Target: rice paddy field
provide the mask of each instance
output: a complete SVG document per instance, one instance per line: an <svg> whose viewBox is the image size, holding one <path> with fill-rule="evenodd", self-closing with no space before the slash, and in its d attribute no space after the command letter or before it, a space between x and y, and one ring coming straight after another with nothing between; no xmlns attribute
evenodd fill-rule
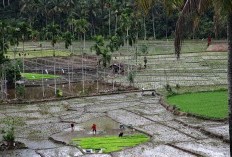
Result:
<svg viewBox="0 0 232 157"><path fill-rule="evenodd" d="M127 135L122 137L114 136L93 137L79 138L75 138L71 141L78 146L79 146L84 149L103 149L104 154L105 153L109 153L114 151L118 151L123 149L127 147L132 147L137 145L148 141L149 139L149 137L143 134L133 134L131 135Z"/></svg>
<svg viewBox="0 0 232 157"><path fill-rule="evenodd" d="M128 75L131 71L135 71L133 86L139 89L152 90L160 91L164 95L169 95L163 91L165 86L169 85L174 92L178 94L189 93L201 91L212 91L220 89L227 90L227 52L207 51L207 40L188 40L183 43L181 58L177 60L174 54L173 40L158 40L156 41L140 41L133 47L128 46L121 47L119 51L112 54L111 64L116 63L123 63L125 72L123 75L112 74L111 71L103 72L98 72L98 76L101 76L105 82L112 83L112 87L115 88L112 82L129 87ZM54 51L49 42L44 41L36 43L30 42L25 43L25 55L22 56L22 44L21 42L16 52L13 48L7 54L9 58L20 58L24 57L26 63L30 62L30 66L25 67L29 70L33 67L34 71L38 71L37 67L39 63L48 64L46 68L50 69L49 74L56 63L60 72L62 68L68 71L73 68L72 65L82 66L82 59L81 55L84 53L90 56L96 54L89 48L95 43L91 41L86 41L86 47L84 48L82 42L74 42L72 46L67 49L64 48L64 43L61 42L55 45L55 50L56 56L65 56L65 59L57 58L54 64L52 56ZM224 103L220 102L224 105L216 105L216 106L209 104L202 100L202 102L196 102L199 106L195 105L189 106L185 104L184 111L203 115L211 117L223 118L227 116L227 108L226 104L227 96L225 93L221 98ZM96 65L91 58L88 59L84 58L84 64L96 69ZM68 81L68 77L75 78L81 82L82 78L81 75L73 73L66 78ZM32 81L36 78L41 78L41 76L25 74L23 75ZM148 52L146 55L141 53L141 48L144 44L148 47ZM144 69L144 55L147 59L147 67ZM215 44L225 43L225 41L214 41ZM211 107L213 111L203 111L209 107ZM91 74L91 78L96 78L97 74ZM181 105L180 102L173 102L177 105ZM192 101L192 96L189 96L188 100ZM217 107L221 108L220 112L215 113L218 111ZM51 78L55 76L49 75L48 78ZM210 103L210 94L208 97ZM75 54L75 58L71 56ZM175 98L179 100L183 98ZM202 109L199 107L204 106Z"/></svg>
<svg viewBox="0 0 232 157"><path fill-rule="evenodd" d="M228 102L227 100L228 96L228 92L226 91L214 91L210 92L188 93L179 95L171 96L167 98L167 102L172 105L174 105L182 111L205 117L214 118L220 119L227 118L228 114Z"/></svg>
<svg viewBox="0 0 232 157"><path fill-rule="evenodd" d="M204 40L184 42L181 56L178 61L174 54L173 41L158 41L140 41L137 45L138 51L133 47L123 46L118 52L111 54L113 55L111 63L122 63L125 68L124 74L113 74L109 69L106 74L103 70L99 74L101 80L112 84L111 88L115 87L113 83L121 84L125 87L129 85L128 79L127 79L129 72L134 71L135 75L133 85L139 89L145 88L145 97L139 92L133 92L109 95L76 98L59 101L30 104L11 105L7 104L0 105L0 120L9 116L16 117L22 117L25 121L26 126L16 126L16 140L22 142L28 147L24 149L4 151L7 156L96 156L83 152L79 146L86 148L103 148L104 154L95 154L99 156L114 157L139 156L229 156L229 128L227 122L199 119L201 118L174 115L160 104L161 95L151 96L151 91L146 91L147 90L165 91L161 94L166 97L168 94L164 87L170 85L173 93L178 94L167 98L169 103L176 106L181 110L214 119L215 118L223 119L227 117L227 52L206 51L206 46L207 42ZM82 81L83 77L78 74L82 73L83 61L82 53L86 53L89 58L84 58L84 65L92 68L96 68L91 55L95 54L89 50L93 42L87 42L85 50L80 42L76 42L68 49L64 49L64 43L58 43L55 48L56 54L56 58L47 56L53 56L53 51L49 42L42 42L42 48L38 46L39 43L26 42L25 45L25 51L23 54L21 42L16 52L13 49L7 53L9 58L20 58L25 59L26 70L31 70L30 72L40 72L46 68L51 75L56 64L57 69L57 74L63 75L62 69L68 74L63 78L67 82L72 79ZM118 138L118 133L108 137L96 137L87 138L78 136L84 131L91 133L90 126L86 127L85 124L92 120L96 120L102 117L108 117L118 123L127 126L131 126L136 130L143 132L150 135L151 139L143 135L134 135L138 137L128 137ZM149 47L147 55L142 54L139 49L144 43ZM85 76L91 75L89 81L97 76L94 70ZM71 133L70 123L75 123L75 131ZM144 69L144 56L147 56L147 67ZM72 90L71 83L67 85L67 89ZM55 90L46 84L53 94ZM75 142L75 146L70 145L71 140ZM43 90L39 86L35 94L38 94L38 90ZM36 81L32 80L36 83L42 81ZM31 91L28 95L32 95ZM33 76L29 75L28 78Z"/></svg>
<svg viewBox="0 0 232 157"><path fill-rule="evenodd" d="M29 80L35 80L48 79L52 79L60 77L59 76L47 74L43 74L29 73L21 73L21 76L26 79Z"/></svg>

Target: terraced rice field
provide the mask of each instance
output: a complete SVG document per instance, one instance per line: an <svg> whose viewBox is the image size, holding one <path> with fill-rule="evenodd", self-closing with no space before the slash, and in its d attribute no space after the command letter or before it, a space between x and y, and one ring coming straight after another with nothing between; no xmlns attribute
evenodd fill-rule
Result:
<svg viewBox="0 0 232 157"><path fill-rule="evenodd" d="M184 53L178 61L174 55L148 55L147 58L148 61L146 69L137 70L137 74L136 73L134 85L140 89L143 87L146 89L158 89L162 88L167 84L168 84L174 87L178 84L180 86L206 86L227 85L227 52L203 52L199 53L192 53L188 54ZM124 59L123 57L117 59L117 61L129 64L129 67L136 67L136 63L128 58ZM130 83L126 80L127 76L122 77L118 77L114 79L119 82L126 84ZM143 65L143 57L139 57L137 67L139 64ZM134 68L134 72L136 69Z"/></svg>

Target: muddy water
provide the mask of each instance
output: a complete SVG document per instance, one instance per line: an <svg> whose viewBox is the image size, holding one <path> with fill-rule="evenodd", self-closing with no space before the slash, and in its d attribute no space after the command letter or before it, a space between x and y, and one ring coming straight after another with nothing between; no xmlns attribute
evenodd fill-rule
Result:
<svg viewBox="0 0 232 157"><path fill-rule="evenodd" d="M119 129L120 123L119 123L115 121L110 118L106 117L98 117L100 118L95 118L88 121L82 124L84 128L91 130L91 128L92 124L96 124L97 125L97 129L100 130L106 130Z"/></svg>
<svg viewBox="0 0 232 157"><path fill-rule="evenodd" d="M50 84L47 84L43 86L45 87L40 86L30 87L25 87L25 95L20 97L16 95L17 99L18 98L29 100L42 99L54 98L56 97L55 92L55 88L53 84L49 85ZM66 96L77 96L82 95L83 87L82 82L78 82L80 83L61 84L56 86L56 88L62 90L64 98ZM97 93L97 82L89 83L86 82L84 87L85 91L85 94L90 94ZM103 83L99 83L98 85L99 91L112 91L113 89L113 87L109 84ZM15 89L8 89L7 93L8 93L7 99L14 99L15 97ZM117 89L116 87L115 90Z"/></svg>
<svg viewBox="0 0 232 157"><path fill-rule="evenodd" d="M100 117L92 119L81 124L80 125L83 129L83 131L79 132L79 136L78 134L77 137L81 137L92 136L93 134L92 130L91 128L93 124L96 124L97 128L97 136L106 135L118 135L122 130L124 133L125 134L129 134L136 133L131 130L133 129L131 129L126 126L124 126L124 129L120 129L120 123L117 122L108 117L104 116L105 117Z"/></svg>

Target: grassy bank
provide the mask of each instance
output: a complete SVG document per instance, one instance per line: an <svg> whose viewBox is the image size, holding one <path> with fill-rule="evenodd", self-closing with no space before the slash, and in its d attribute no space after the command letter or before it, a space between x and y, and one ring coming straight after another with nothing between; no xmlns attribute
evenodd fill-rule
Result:
<svg viewBox="0 0 232 157"><path fill-rule="evenodd" d="M22 77L28 80L34 80L49 79L58 78L59 76L47 74L43 74L29 73L21 73Z"/></svg>

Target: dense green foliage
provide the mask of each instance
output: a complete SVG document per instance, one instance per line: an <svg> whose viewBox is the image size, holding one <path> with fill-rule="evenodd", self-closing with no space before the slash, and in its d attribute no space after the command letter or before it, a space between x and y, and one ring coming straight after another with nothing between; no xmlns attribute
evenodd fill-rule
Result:
<svg viewBox="0 0 232 157"><path fill-rule="evenodd" d="M147 142L149 139L149 137L143 134L132 134L134 135L129 135L121 137L115 136L94 137L79 138L75 138L72 140L75 145L80 146L85 149L103 149L103 152L108 153L115 151L121 150L124 148L128 147L132 147L141 143Z"/></svg>
<svg viewBox="0 0 232 157"><path fill-rule="evenodd" d="M129 26L131 33L135 33L138 32L138 37L142 39L145 37L147 38L163 38L172 36L175 29L175 24L179 14L177 10L169 14L165 11L163 4L161 2L157 2L147 15L139 11L134 1L128 0L103 0L99 1L95 0L65 0L61 1L55 0L13 0L9 1L3 0L0 6L0 19L4 20L13 25L18 26L19 21L23 21L30 25L32 29L40 33L32 33L35 35L30 35L26 33L25 39L31 38L36 36L41 39L46 39L47 29L49 25L58 24L60 32L64 32L69 31L73 33L75 39L80 39L83 35L84 32L89 40L95 35L110 36L116 33L118 30L125 31L125 26ZM199 15L203 17L202 20L198 21L199 25L195 31L195 34L188 34L188 37L205 38L210 34L214 35L215 29L214 31L213 9L209 9L205 15ZM225 38L226 26L225 20L221 19L219 27L218 36ZM52 39L51 35L48 39Z"/></svg>
<svg viewBox="0 0 232 157"><path fill-rule="evenodd" d="M226 118L228 115L228 108L227 101L228 95L227 91L214 91L212 92L206 92L190 93L172 96L168 97L168 100L167 98L168 103L174 105L182 111L195 114L196 115L200 115L205 117L214 118Z"/></svg>
<svg viewBox="0 0 232 157"><path fill-rule="evenodd" d="M8 87L10 87L14 86L15 80L16 78L16 81L21 79L20 70L20 69L22 66L22 64L20 60L14 60L10 61L6 61L4 64L3 72L6 74L6 78Z"/></svg>

